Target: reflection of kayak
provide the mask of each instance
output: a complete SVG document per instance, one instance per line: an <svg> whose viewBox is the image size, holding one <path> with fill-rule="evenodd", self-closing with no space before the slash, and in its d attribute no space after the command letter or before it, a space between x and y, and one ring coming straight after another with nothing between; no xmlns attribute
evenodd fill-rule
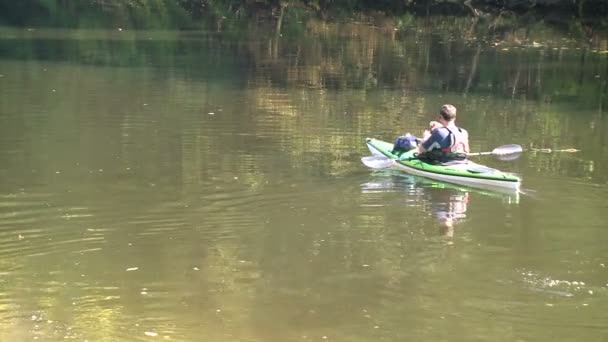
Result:
<svg viewBox="0 0 608 342"><path fill-rule="evenodd" d="M520 200L520 192L505 188L481 188L439 181L425 177L416 176L408 174L396 168L392 168L372 173L370 181L361 184L362 192L367 193L394 192L407 192L411 194L425 193L433 191L445 191L451 193L472 193L499 199L504 203L511 204L518 204Z"/></svg>
<svg viewBox="0 0 608 342"><path fill-rule="evenodd" d="M418 159L414 159L414 151L405 152L399 156L391 153L394 144L371 138L367 138L366 142L369 149L374 155L387 157L393 161L392 165L397 168L413 175L422 176L447 182L480 188L518 191L521 183L520 178L512 174L504 172L469 161L465 163L450 165L438 165L427 163Z"/></svg>

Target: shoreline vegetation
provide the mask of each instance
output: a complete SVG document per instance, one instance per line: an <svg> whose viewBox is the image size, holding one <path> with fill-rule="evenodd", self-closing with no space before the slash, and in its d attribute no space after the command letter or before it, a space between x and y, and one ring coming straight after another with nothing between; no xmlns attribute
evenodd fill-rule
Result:
<svg viewBox="0 0 608 342"><path fill-rule="evenodd" d="M9 26L0 29L0 51L5 59L66 60L85 64L118 66L159 65L179 67L184 59L205 60L216 66L202 78L216 77L223 81L231 70L242 67L228 56L246 56L251 79L258 79L258 72L273 83L325 89L369 89L396 88L410 91L427 90L478 94L491 93L506 98L520 97L546 103L559 102L566 103L571 97L581 97L603 112L608 102L608 46L607 17L588 19L548 20L559 15L548 10L543 20L537 18L538 13L527 12L519 14L505 10L491 15L487 6L476 16L462 9L459 15L441 13L388 15L369 8L356 11L349 7L348 16L339 17L335 3L332 11L317 8L308 2L294 0L280 3L268 1L158 0L92 0L84 4L66 0L23 0L12 6L7 6L9 0L0 0L0 25ZM538 0L553 4L554 10L568 8L561 0ZM26 20L26 8L29 14L26 22L7 24L7 18ZM571 65L566 71L555 65L567 62ZM444 6L461 6L453 0ZM583 8L600 2L589 0ZM241 43L224 44L224 39ZM184 25L172 26L179 19ZM345 0L341 3L364 3ZM437 84L429 80L443 80Z"/></svg>
<svg viewBox="0 0 608 342"><path fill-rule="evenodd" d="M27 3L31 12L27 25L0 28L0 51L5 59L65 60L67 54L72 62L95 65L127 66L152 65L179 66L184 59L207 60L214 63L219 81L239 65L227 56L244 56L252 73L262 72L273 83L316 88L364 89L397 88L412 91L423 89L468 93L493 93L506 98L522 97L546 103L565 101L574 96L585 98L603 111L608 100L608 32L601 30L602 21L587 22L583 20L549 21L552 12L547 12L545 20L538 20L534 13L483 15L475 16L463 10L460 16L435 13L428 16L408 14L390 16L374 11L349 12L349 16L341 19L318 16L319 10L310 10L311 4L293 0L278 9L272 6L276 2L238 2L240 7L230 6L231 1L193 0L92 0L85 5L66 0L23 0L11 10L23 14ZM7 0L0 0L0 25L6 25ZM178 18L177 12L185 16L179 30L167 23ZM47 8L46 17L40 13L42 4L54 4L52 16ZM566 61L572 66L565 71L555 66ZM204 12L190 8L194 3L205 8ZM91 11L106 13L100 18ZM431 83L431 79L442 79L441 83ZM224 44L225 39L239 44ZM563 1L553 0L554 7ZM257 12L253 8L264 8Z"/></svg>
<svg viewBox="0 0 608 342"><path fill-rule="evenodd" d="M602 0L374 0L248 0L244 1L230 0L98 0L82 1L60 0L0 0L0 25L19 27L90 28L158 29L209 29L220 30L245 22L261 22L274 25L278 33L288 23L304 24L309 20L336 21L360 21L391 26L398 29L413 18L427 18L433 16L444 16L467 17L492 28L507 23L531 23L540 21L567 30L574 24L591 33L601 32L605 34L608 30L608 1Z"/></svg>

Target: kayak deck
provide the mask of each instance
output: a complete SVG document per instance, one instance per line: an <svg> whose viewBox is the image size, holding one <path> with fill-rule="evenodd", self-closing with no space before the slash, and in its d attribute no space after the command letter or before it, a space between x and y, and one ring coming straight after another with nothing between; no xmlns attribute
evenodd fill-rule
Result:
<svg viewBox="0 0 608 342"><path fill-rule="evenodd" d="M414 151L409 151L399 155L391 153L393 147L392 143L370 138L366 138L366 143L372 154L385 157L393 160L393 166L411 174L453 183L488 189L497 189L518 191L521 184L521 179L515 175L469 161L462 163L450 165L431 164L415 158Z"/></svg>

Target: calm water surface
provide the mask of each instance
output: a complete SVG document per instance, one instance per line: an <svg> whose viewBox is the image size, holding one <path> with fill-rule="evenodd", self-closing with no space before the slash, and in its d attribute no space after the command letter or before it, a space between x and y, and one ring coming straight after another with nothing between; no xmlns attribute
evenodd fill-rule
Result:
<svg viewBox="0 0 608 342"><path fill-rule="evenodd" d="M608 337L608 247L607 104L608 59L603 40L589 47L567 36L508 38L498 42L413 28L397 35L364 25L312 25L300 36L279 39L271 32L252 30L249 35L227 33L28 30L0 29L0 341L130 341L147 340L202 341L606 341ZM463 188L391 171L370 171L359 162L368 153L363 142L368 135L388 140L405 131L419 132L446 101L459 107L459 123L470 131L474 151L488 151L501 144L518 143L527 148L579 148L581 153L525 153L517 161L505 162L485 157L478 161L523 176L522 194L504 194Z"/></svg>

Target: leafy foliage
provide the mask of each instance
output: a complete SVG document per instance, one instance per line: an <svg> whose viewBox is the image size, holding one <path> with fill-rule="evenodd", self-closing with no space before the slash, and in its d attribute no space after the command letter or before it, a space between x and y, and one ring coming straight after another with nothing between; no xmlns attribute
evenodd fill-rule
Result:
<svg viewBox="0 0 608 342"><path fill-rule="evenodd" d="M208 25L217 26L220 21L248 18L279 18L283 12L296 13L298 18L305 16L315 16L325 19L329 17L335 18L382 15L390 17L401 17L408 14L436 14L469 16L485 18L495 18L510 13L525 14L534 13L551 19L576 17L587 20L595 18L594 22L605 27L608 10L608 3L602 0L404 0L399 1L377 0L248 0L244 1L230 0L102 0L80 1L56 0L0 0L0 24L14 26L89 27L99 27L118 26L129 28L188 28Z"/></svg>

